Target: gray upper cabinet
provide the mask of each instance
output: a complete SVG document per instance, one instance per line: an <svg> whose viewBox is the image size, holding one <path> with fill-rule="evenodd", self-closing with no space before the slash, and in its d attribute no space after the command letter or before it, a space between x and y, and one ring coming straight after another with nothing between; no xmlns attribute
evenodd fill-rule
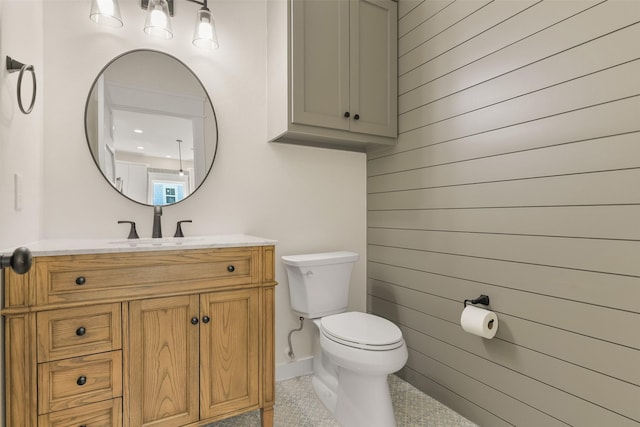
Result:
<svg viewBox="0 0 640 427"><path fill-rule="evenodd" d="M397 133L397 4L390 0L268 0L268 70L269 140L273 141L363 151L395 144Z"/></svg>

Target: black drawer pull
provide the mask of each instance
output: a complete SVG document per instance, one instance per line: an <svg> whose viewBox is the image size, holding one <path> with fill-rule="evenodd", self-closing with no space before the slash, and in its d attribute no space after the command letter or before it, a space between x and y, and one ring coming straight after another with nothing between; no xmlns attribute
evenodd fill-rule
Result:
<svg viewBox="0 0 640 427"><path fill-rule="evenodd" d="M83 425L78 426L80 427L87 427L87 425L83 424Z"/></svg>
<svg viewBox="0 0 640 427"><path fill-rule="evenodd" d="M84 285L86 282L86 278L82 276L81 276L77 278L76 279L75 281L76 285Z"/></svg>
<svg viewBox="0 0 640 427"><path fill-rule="evenodd" d="M81 336L85 335L86 331L86 328L84 327L80 327L76 330L76 334L77 336Z"/></svg>
<svg viewBox="0 0 640 427"><path fill-rule="evenodd" d="M229 265L227 268L228 271L230 272L234 272L235 270L235 269L234 265Z"/></svg>
<svg viewBox="0 0 640 427"><path fill-rule="evenodd" d="M209 323L210 319L210 317L205 315L202 320L202 322L206 324Z"/></svg>
<svg viewBox="0 0 640 427"><path fill-rule="evenodd" d="M199 323L199 319L198 318L194 316L193 318L192 316L191 323L193 325L197 325Z"/></svg>
<svg viewBox="0 0 640 427"><path fill-rule="evenodd" d="M78 378L76 382L78 386L82 386L86 384L87 379L86 376L83 375Z"/></svg>
<svg viewBox="0 0 640 427"><path fill-rule="evenodd" d="M354 120L359 120L360 117L359 114L355 114L354 116Z"/></svg>

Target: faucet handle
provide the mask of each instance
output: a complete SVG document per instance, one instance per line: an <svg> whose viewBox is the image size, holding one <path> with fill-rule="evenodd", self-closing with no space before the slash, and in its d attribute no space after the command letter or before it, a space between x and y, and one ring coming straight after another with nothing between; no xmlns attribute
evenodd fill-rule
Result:
<svg viewBox="0 0 640 427"><path fill-rule="evenodd" d="M120 220L119 219L118 224L127 223L131 225L130 230L128 237L128 239L138 239L139 237L137 233L135 221L128 221Z"/></svg>
<svg viewBox="0 0 640 427"><path fill-rule="evenodd" d="M183 231L182 230L181 223L192 223L192 220L181 220L183 221L178 221L177 224L176 233L175 231L174 237L184 237Z"/></svg>

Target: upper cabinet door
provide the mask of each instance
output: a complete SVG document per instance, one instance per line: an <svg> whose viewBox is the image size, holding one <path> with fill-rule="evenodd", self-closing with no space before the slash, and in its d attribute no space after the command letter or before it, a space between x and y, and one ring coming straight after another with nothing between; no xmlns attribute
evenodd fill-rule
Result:
<svg viewBox="0 0 640 427"><path fill-rule="evenodd" d="M397 3L392 0L267 0L267 93L268 113L267 138L271 141L359 151L371 151L395 145L397 136Z"/></svg>
<svg viewBox="0 0 640 427"><path fill-rule="evenodd" d="M355 132L386 136L395 138L397 134L397 4L390 0L350 0L350 92L351 130Z"/></svg>
<svg viewBox="0 0 640 427"><path fill-rule="evenodd" d="M343 116L349 111L349 1L333 0L292 0L293 23L292 28L292 122L297 123L345 130L349 130L349 120Z"/></svg>
<svg viewBox="0 0 640 427"><path fill-rule="evenodd" d="M292 0L292 123L302 124L396 138L397 133L397 6L393 0Z"/></svg>

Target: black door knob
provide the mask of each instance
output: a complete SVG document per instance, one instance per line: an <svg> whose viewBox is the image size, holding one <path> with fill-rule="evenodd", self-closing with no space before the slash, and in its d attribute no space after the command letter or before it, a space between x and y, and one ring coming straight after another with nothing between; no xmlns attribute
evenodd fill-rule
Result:
<svg viewBox="0 0 640 427"><path fill-rule="evenodd" d="M77 278L76 279L75 281L76 285L84 285L86 282L86 278L82 276L81 276Z"/></svg>
<svg viewBox="0 0 640 427"><path fill-rule="evenodd" d="M345 112L344 115L345 118L349 118L350 117L350 113L349 112Z"/></svg>
<svg viewBox="0 0 640 427"><path fill-rule="evenodd" d="M360 117L359 114L355 114L354 116L354 120L359 120Z"/></svg>
<svg viewBox="0 0 640 427"><path fill-rule="evenodd" d="M86 328L84 327L80 327L76 330L76 334L77 336L81 336L85 335L86 331Z"/></svg>
<svg viewBox="0 0 640 427"><path fill-rule="evenodd" d="M13 254L10 256L4 256L0 255L0 269L11 267L17 274L24 274L29 271L32 264L32 255L29 249L25 247L21 247L14 250Z"/></svg>
<svg viewBox="0 0 640 427"><path fill-rule="evenodd" d="M193 325L197 325L199 322L198 318L194 316L193 318L192 316L191 323Z"/></svg>
<svg viewBox="0 0 640 427"><path fill-rule="evenodd" d="M202 320L202 322L206 324L210 322L210 317L205 315Z"/></svg>
<svg viewBox="0 0 640 427"><path fill-rule="evenodd" d="M76 382L78 386L82 386L86 384L87 379L86 376L83 375L78 378Z"/></svg>
<svg viewBox="0 0 640 427"><path fill-rule="evenodd" d="M235 269L234 265L229 265L227 268L228 271L230 272L234 272L235 270Z"/></svg>

